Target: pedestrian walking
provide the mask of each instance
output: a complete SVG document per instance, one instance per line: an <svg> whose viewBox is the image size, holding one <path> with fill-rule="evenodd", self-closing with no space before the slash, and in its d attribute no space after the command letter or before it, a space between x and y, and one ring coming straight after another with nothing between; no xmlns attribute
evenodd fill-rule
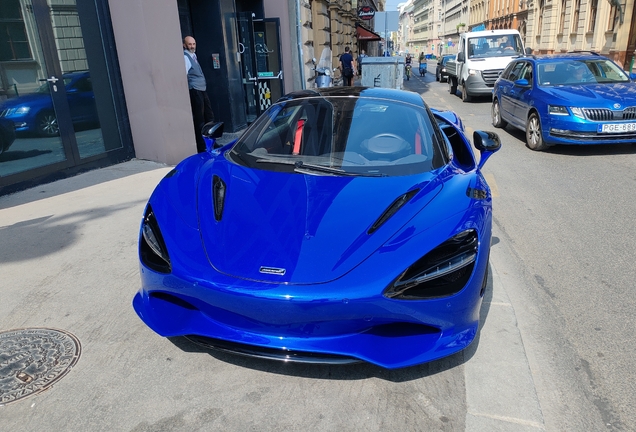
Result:
<svg viewBox="0 0 636 432"><path fill-rule="evenodd" d="M353 86L353 77L357 72L355 62L350 52L350 47L346 45L345 49L345 53L340 56L341 69L343 77L343 86Z"/></svg>

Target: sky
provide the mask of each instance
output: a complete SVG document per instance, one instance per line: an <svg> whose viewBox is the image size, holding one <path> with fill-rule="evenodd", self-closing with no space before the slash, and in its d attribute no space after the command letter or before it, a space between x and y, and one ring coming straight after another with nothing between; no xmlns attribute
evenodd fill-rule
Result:
<svg viewBox="0 0 636 432"><path fill-rule="evenodd" d="M395 11L397 10L397 6L399 3L403 3L406 1L402 0L387 0L385 6L385 10L388 11Z"/></svg>

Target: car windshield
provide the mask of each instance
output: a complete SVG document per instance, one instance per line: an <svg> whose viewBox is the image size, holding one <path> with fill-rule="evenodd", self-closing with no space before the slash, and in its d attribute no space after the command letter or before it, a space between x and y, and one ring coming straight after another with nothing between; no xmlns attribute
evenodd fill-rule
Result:
<svg viewBox="0 0 636 432"><path fill-rule="evenodd" d="M479 58L502 57L506 57L523 55L523 46L520 38L518 34L504 35L496 35L468 38L468 57L474 59Z"/></svg>
<svg viewBox="0 0 636 432"><path fill-rule="evenodd" d="M629 77L614 63L608 59L601 58L573 60L567 59L556 59L553 61L538 63L538 82L540 86L578 85L582 85L602 83L624 83L630 81Z"/></svg>
<svg viewBox="0 0 636 432"><path fill-rule="evenodd" d="M441 135L428 109L391 100L348 96L311 97L280 102L270 107L238 141L228 154L230 160L241 165L259 169L319 175L368 176L395 176L415 174L429 171L445 164L445 154L440 149Z"/></svg>

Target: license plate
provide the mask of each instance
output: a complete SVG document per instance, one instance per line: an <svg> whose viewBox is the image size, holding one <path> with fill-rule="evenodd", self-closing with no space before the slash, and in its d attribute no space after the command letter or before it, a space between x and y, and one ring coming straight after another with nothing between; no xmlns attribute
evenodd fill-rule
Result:
<svg viewBox="0 0 636 432"><path fill-rule="evenodd" d="M598 125L598 133L615 133L632 132L636 132L636 123L617 123L615 124L606 124Z"/></svg>

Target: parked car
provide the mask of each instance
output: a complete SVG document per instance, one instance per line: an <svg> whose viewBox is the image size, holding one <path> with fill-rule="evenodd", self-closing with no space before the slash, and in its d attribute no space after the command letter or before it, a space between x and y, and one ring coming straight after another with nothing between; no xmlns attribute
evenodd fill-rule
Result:
<svg viewBox="0 0 636 432"><path fill-rule="evenodd" d="M445 55L439 58L438 59L436 69L436 81L443 82L447 80L448 74L446 68L446 63L450 60L455 58L455 54L451 55Z"/></svg>
<svg viewBox="0 0 636 432"><path fill-rule="evenodd" d="M487 281L492 219L491 192L481 172L484 162L501 146L495 133L474 132L474 146L482 153L477 162L458 116L448 111L431 111L418 93L383 88L335 87L300 91L284 96L258 118L238 140L218 149L211 139L207 151L184 160L158 184L144 211L140 232L141 289L132 300L135 311L148 326L162 336L185 336L202 345L251 356L301 362L347 363L365 361L387 368L399 368L447 356L467 347L477 334L481 303ZM209 138L221 136L215 124L203 128Z"/></svg>
<svg viewBox="0 0 636 432"><path fill-rule="evenodd" d="M493 92L492 119L494 127L504 127L508 124L526 132L526 143L531 150L544 150L555 144L572 144L576 145L597 144L636 143L636 83L632 82L635 75L629 76L619 66L609 59L593 53L568 53L553 55L536 56L516 59L505 70L495 84Z"/></svg>
<svg viewBox="0 0 636 432"><path fill-rule="evenodd" d="M13 143L15 139L15 134L14 125L12 121L0 117L0 154L8 150Z"/></svg>
<svg viewBox="0 0 636 432"><path fill-rule="evenodd" d="M48 82L44 82L36 92L9 99L0 105L0 117L13 121L16 133L25 132L34 133L41 136L55 136L59 134L59 127L53 105ZM73 124L82 123L98 123L98 119L92 85L89 72L75 72L62 75Z"/></svg>

